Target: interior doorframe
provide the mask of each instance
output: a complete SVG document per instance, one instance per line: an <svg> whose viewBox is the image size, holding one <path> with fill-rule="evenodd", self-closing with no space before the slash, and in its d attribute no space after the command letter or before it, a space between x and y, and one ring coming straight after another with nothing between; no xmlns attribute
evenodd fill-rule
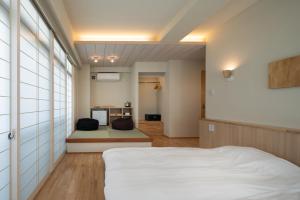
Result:
<svg viewBox="0 0 300 200"><path fill-rule="evenodd" d="M200 100L201 110L201 114L200 119L205 119L206 117L206 70L204 69L202 70L201 71L201 96Z"/></svg>
<svg viewBox="0 0 300 200"><path fill-rule="evenodd" d="M11 106L10 111L10 124L11 132L15 132L15 138L11 140L10 149L11 154L10 155L10 199L15 200L20 199L19 189L20 185L20 175L19 177L20 169L19 165L20 145L20 106L19 108L20 102L20 68L19 70L20 62L20 0L11 0L10 14L11 26L11 45L10 49L11 67L10 95L11 101L10 99Z"/></svg>

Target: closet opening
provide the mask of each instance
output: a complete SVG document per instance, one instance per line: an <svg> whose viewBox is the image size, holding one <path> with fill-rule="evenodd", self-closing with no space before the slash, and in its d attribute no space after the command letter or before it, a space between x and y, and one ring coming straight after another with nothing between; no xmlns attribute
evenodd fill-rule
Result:
<svg viewBox="0 0 300 200"><path fill-rule="evenodd" d="M163 135L164 131L163 129L164 125L163 125L165 117L165 113L166 105L165 107L166 96L165 73L139 73L139 85L138 83L139 91L139 105L138 103L139 128L149 135Z"/></svg>

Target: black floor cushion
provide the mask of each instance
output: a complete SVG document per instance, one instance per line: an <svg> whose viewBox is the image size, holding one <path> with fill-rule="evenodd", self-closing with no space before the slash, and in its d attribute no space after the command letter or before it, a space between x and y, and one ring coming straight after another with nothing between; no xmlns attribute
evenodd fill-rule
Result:
<svg viewBox="0 0 300 200"><path fill-rule="evenodd" d="M94 119L86 118L82 118L84 119L79 119L77 123L77 130L85 130L83 131L97 130L99 127L99 121Z"/></svg>
<svg viewBox="0 0 300 200"><path fill-rule="evenodd" d="M112 122L112 128L118 130L132 130L134 128L134 124L132 119L130 118L119 118L113 121Z"/></svg>

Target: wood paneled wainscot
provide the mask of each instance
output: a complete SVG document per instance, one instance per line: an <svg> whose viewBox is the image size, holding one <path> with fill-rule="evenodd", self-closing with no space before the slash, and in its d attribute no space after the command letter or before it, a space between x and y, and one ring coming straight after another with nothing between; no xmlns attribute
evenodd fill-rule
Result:
<svg viewBox="0 0 300 200"><path fill-rule="evenodd" d="M249 124L245 123L230 122L224 121L214 120L210 120L206 119L200 121L199 139L200 139L199 143L201 148L210 148L224 146L229 145L254 147L273 154L277 156L285 159L300 166L300 130L273 127ZM208 130L210 125L210 131Z"/></svg>

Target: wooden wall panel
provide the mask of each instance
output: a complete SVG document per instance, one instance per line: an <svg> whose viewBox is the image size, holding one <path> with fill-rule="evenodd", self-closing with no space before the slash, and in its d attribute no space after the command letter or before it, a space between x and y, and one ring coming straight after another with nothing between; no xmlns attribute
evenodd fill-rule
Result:
<svg viewBox="0 0 300 200"><path fill-rule="evenodd" d="M289 58L273 62L269 64L269 88L273 89L295 87L300 86L300 56L297 56Z"/></svg>
<svg viewBox="0 0 300 200"><path fill-rule="evenodd" d="M240 146L254 147L273 154L279 157L283 158L300 166L300 130L296 130L256 125L250 124L231 122L222 121L216 120L200 120L199 140L200 148L211 148L229 145ZM215 132L209 132L208 130L208 124L215 124Z"/></svg>

